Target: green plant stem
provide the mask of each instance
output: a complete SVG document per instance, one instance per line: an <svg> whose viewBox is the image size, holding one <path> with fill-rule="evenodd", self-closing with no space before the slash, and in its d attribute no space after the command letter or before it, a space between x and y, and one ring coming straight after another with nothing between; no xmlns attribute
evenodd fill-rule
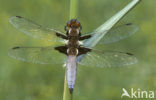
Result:
<svg viewBox="0 0 156 100"><path fill-rule="evenodd" d="M63 96L63 100L66 100L67 89L68 87L67 86L66 77L66 73L65 71L64 83L64 89Z"/></svg>
<svg viewBox="0 0 156 100"><path fill-rule="evenodd" d="M69 19L76 19L77 18L78 6L78 0L70 0L70 15ZM65 70L64 84L64 89L63 96L63 100L72 100L73 98L73 94L70 94L69 91L67 84L66 76L66 72Z"/></svg>
<svg viewBox="0 0 156 100"><path fill-rule="evenodd" d="M70 0L70 19L76 19L77 18L78 8L78 0Z"/></svg>

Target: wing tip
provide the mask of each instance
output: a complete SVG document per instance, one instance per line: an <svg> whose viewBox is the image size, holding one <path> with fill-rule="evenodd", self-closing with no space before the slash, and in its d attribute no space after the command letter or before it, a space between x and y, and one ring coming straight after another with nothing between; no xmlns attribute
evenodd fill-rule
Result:
<svg viewBox="0 0 156 100"><path fill-rule="evenodd" d="M14 19L20 18L24 18L21 16L13 16L9 18L9 22L12 24L14 24L14 21L13 23Z"/></svg>
<svg viewBox="0 0 156 100"><path fill-rule="evenodd" d="M17 16L19 15L10 17L10 19L17 18L24 18L21 16Z"/></svg>
<svg viewBox="0 0 156 100"><path fill-rule="evenodd" d="M19 49L21 47L17 46L12 48L14 50L15 49Z"/></svg>
<svg viewBox="0 0 156 100"><path fill-rule="evenodd" d="M17 58L11 53L15 52L13 51L20 48L21 47L17 46L12 48L8 51L8 56L12 57L13 58Z"/></svg>
<svg viewBox="0 0 156 100"><path fill-rule="evenodd" d="M136 56L133 55L135 54L129 53L127 52L126 54L133 57L133 63L127 64L130 65L135 64L139 61L138 60Z"/></svg>
<svg viewBox="0 0 156 100"><path fill-rule="evenodd" d="M24 18L21 16L14 16L17 18Z"/></svg>
<svg viewBox="0 0 156 100"><path fill-rule="evenodd" d="M124 25L128 26L132 26L137 28L138 30L139 26L136 24L132 23L128 23Z"/></svg>
<svg viewBox="0 0 156 100"><path fill-rule="evenodd" d="M132 56L130 55L134 55L135 54L129 53L128 52L125 54Z"/></svg>
<svg viewBox="0 0 156 100"><path fill-rule="evenodd" d="M127 26L132 25L132 23L128 23L126 24Z"/></svg>

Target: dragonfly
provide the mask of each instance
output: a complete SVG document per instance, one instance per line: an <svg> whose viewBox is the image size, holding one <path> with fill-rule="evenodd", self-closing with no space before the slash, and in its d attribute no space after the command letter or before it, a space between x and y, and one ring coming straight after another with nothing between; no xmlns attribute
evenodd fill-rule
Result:
<svg viewBox="0 0 156 100"><path fill-rule="evenodd" d="M45 40L50 41L55 43L53 44L60 44L58 45L54 45L43 47L37 47L17 46L10 49L8 55L18 60L40 64L64 64L65 62L66 70L66 77L67 83L70 93L73 93L73 91L76 79L77 69L78 64L83 66L98 67L116 67L125 66L137 63L137 59L133 54L125 52L101 50L100 49L92 48L86 45L84 45L86 41L93 37L94 33L95 35L97 33L93 32L86 34L82 35L81 32L82 28L81 24L77 19L73 19L69 20L65 26L65 33L56 30L52 28L47 28L40 25L30 20L20 16L14 16L10 18L9 22L16 28L22 32L32 37L42 39L40 40ZM130 36L135 33L138 29L138 26L134 24L130 23L121 25L118 26L113 28L107 32L104 37L100 40L98 44L106 44L116 42L120 40L124 39Z"/></svg>

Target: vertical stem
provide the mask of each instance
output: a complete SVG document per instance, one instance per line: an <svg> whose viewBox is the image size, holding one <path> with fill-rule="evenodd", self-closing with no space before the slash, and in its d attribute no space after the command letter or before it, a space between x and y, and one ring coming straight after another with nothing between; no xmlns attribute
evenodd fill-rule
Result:
<svg viewBox="0 0 156 100"><path fill-rule="evenodd" d="M64 84L64 89L63 96L63 100L66 100L67 96L66 97L67 91L67 87L68 89L66 79L66 71L65 71Z"/></svg>
<svg viewBox="0 0 156 100"><path fill-rule="evenodd" d="M77 18L78 6L78 0L70 0L70 18L68 19L76 19ZM66 72L65 70L64 84L64 89L63 96L63 100L72 100L73 98L73 94L70 94L69 91L67 84L66 76Z"/></svg>
<svg viewBox="0 0 156 100"><path fill-rule="evenodd" d="M70 0L70 19L76 19L77 18L78 6L78 0Z"/></svg>

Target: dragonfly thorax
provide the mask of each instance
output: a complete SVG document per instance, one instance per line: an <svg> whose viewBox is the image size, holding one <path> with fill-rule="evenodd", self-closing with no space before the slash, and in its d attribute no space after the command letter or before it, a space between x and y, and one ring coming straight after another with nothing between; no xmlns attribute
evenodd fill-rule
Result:
<svg viewBox="0 0 156 100"><path fill-rule="evenodd" d="M77 56L78 54L79 40L80 34L81 26L80 22L76 19L72 19L71 21L70 19L65 27L66 32L67 31L66 35L67 33L67 40L68 40L67 44L66 44L68 48L67 51L67 55L73 55Z"/></svg>

